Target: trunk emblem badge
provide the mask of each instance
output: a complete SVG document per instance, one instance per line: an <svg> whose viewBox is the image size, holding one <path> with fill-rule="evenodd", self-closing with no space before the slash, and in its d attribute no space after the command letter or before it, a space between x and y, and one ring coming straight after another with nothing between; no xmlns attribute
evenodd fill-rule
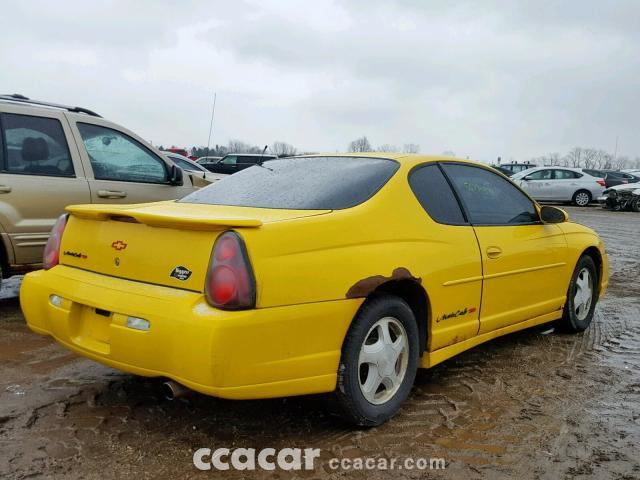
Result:
<svg viewBox="0 0 640 480"><path fill-rule="evenodd" d="M183 266L178 266L173 269L173 270L169 276L177 279L181 281L185 281L189 279L192 274L192 271L187 268Z"/></svg>
<svg viewBox="0 0 640 480"><path fill-rule="evenodd" d="M115 265L118 266L120 265L120 260L117 256L114 261Z"/></svg>
<svg viewBox="0 0 640 480"><path fill-rule="evenodd" d="M111 245L111 247L118 251L120 251L126 249L128 244L122 241L118 240L119 241L114 241Z"/></svg>

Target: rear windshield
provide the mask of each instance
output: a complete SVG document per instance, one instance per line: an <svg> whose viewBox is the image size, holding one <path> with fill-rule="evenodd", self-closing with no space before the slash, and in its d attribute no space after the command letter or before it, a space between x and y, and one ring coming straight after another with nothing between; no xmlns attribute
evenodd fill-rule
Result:
<svg viewBox="0 0 640 480"><path fill-rule="evenodd" d="M322 210L344 209L360 204L375 194L393 175L400 166L396 161L386 159L353 157L299 157L265 161L262 166L256 165L224 178L209 186L184 197L180 202L191 203L283 209Z"/></svg>

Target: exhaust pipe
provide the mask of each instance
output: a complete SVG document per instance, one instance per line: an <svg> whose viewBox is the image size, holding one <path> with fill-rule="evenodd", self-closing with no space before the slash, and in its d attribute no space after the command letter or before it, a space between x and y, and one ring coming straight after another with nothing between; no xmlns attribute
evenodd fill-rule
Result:
<svg viewBox="0 0 640 480"><path fill-rule="evenodd" d="M162 383L162 389L166 399L170 401L188 395L192 391L184 386L174 381L170 380Z"/></svg>

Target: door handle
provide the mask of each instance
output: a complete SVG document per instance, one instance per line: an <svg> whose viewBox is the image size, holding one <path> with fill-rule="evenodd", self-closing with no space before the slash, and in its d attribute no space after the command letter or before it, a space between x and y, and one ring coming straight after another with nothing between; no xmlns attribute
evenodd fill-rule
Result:
<svg viewBox="0 0 640 480"><path fill-rule="evenodd" d="M98 189L97 195L102 198L124 198L127 196L127 192L123 191L100 190L99 191Z"/></svg>
<svg viewBox="0 0 640 480"><path fill-rule="evenodd" d="M498 247L494 246L491 246L486 249L487 256L490 258L497 258L502 254L502 250Z"/></svg>
<svg viewBox="0 0 640 480"><path fill-rule="evenodd" d="M12 191L12 187L4 185L0 185L0 193L9 193Z"/></svg>

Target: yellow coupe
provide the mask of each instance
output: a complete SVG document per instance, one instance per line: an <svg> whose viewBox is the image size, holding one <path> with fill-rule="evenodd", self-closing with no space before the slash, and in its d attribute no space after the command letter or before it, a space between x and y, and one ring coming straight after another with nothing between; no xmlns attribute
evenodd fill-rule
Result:
<svg viewBox="0 0 640 480"><path fill-rule="evenodd" d="M566 330L576 332L589 327L597 300L604 294L608 280L608 262L603 243L592 229L570 222L562 209L539 205L503 175L479 163L448 158L409 155L357 154L298 157L265 161L176 201L131 205L84 205L68 207L54 228L45 252L44 269L25 276L21 291L21 305L30 328L93 360L133 374L165 378L199 392L224 398L243 399L334 392L346 418L359 425L377 425L389 419L408 396L418 367L428 368L478 344L507 333L553 321Z"/></svg>

